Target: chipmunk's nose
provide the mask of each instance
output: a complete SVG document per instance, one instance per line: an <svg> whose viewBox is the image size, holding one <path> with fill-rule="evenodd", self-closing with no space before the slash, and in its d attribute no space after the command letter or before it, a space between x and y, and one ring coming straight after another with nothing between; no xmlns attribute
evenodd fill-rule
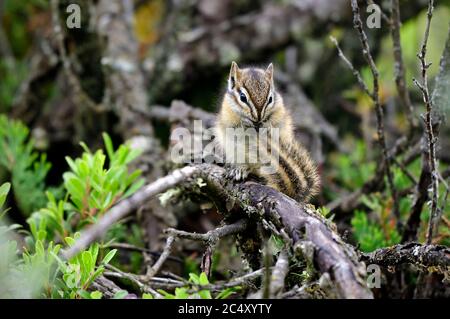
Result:
<svg viewBox="0 0 450 319"><path fill-rule="evenodd" d="M253 121L252 119L252 124L253 124L255 128L259 129L261 125L261 121L260 120L258 121Z"/></svg>

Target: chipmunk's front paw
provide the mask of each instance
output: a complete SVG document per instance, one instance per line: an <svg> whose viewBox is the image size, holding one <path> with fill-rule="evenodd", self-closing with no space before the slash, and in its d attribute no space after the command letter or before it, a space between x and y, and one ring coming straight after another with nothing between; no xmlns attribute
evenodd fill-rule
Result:
<svg viewBox="0 0 450 319"><path fill-rule="evenodd" d="M249 173L248 169L244 167L231 167L227 169L226 177L235 181L243 181L248 177Z"/></svg>

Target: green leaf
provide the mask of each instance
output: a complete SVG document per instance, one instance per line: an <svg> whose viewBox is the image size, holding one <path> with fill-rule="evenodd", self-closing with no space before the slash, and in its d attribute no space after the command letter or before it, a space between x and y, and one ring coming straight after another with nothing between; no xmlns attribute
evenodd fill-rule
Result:
<svg viewBox="0 0 450 319"><path fill-rule="evenodd" d="M199 276L193 273L189 273L189 277L191 281L195 284L199 284Z"/></svg>
<svg viewBox="0 0 450 319"><path fill-rule="evenodd" d="M10 189L11 185L10 183L5 183L0 186L0 208L2 207L6 199L8 193Z"/></svg>
<svg viewBox="0 0 450 319"><path fill-rule="evenodd" d="M113 299L123 299L128 295L128 291L124 290L119 290L119 291L115 293Z"/></svg>
<svg viewBox="0 0 450 319"><path fill-rule="evenodd" d="M72 173L66 173L62 176L65 182L64 184L67 190L73 198L74 197L78 199L82 199L84 197L85 191L85 185L82 180L80 180L77 176Z"/></svg>
<svg viewBox="0 0 450 319"><path fill-rule="evenodd" d="M91 154L91 152L87 145L83 142L78 143L80 144L80 145L83 149L85 153L90 154Z"/></svg>
<svg viewBox="0 0 450 319"><path fill-rule="evenodd" d="M102 293L99 291L94 291L90 293L91 300L92 299L101 299L102 297Z"/></svg>
<svg viewBox="0 0 450 319"><path fill-rule="evenodd" d="M114 249L110 251L104 258L102 262L104 264L108 264L115 255L117 253L117 249Z"/></svg>
<svg viewBox="0 0 450 319"><path fill-rule="evenodd" d="M92 276L91 277L89 281L89 282L86 283L89 284L91 283L102 274L105 269L103 266L99 266Z"/></svg>
<svg viewBox="0 0 450 319"><path fill-rule="evenodd" d="M73 246L75 243L75 239L70 237L66 237L65 240L65 241L69 246Z"/></svg>
<svg viewBox="0 0 450 319"><path fill-rule="evenodd" d="M105 146L108 156L110 160L113 160L114 156L114 150L111 138L109 136L107 133L102 133L103 138Z"/></svg>
<svg viewBox="0 0 450 319"><path fill-rule="evenodd" d="M147 293L145 293L142 295L142 299L154 299L152 295Z"/></svg>
<svg viewBox="0 0 450 319"><path fill-rule="evenodd" d="M68 274L64 274L63 277L64 281L69 289L73 289L77 287L79 282L75 273L66 273Z"/></svg>
<svg viewBox="0 0 450 319"><path fill-rule="evenodd" d="M158 289L158 292L163 295L165 299L174 299L176 298L175 295L169 293L161 289Z"/></svg>
<svg viewBox="0 0 450 319"><path fill-rule="evenodd" d="M70 157L67 156L65 157L66 161L73 172L76 174L78 173L78 169L76 164L75 163Z"/></svg>
<svg viewBox="0 0 450 319"><path fill-rule="evenodd" d="M125 193L122 197L122 198L126 198L132 195L133 194L138 190L145 184L145 180L143 179L139 179L138 181L133 184L132 185Z"/></svg>
<svg viewBox="0 0 450 319"><path fill-rule="evenodd" d="M92 259L95 266L95 262L96 263L99 250L99 248L100 248L98 243L96 243L92 245L89 250L90 250L90 251L92 255Z"/></svg>
<svg viewBox="0 0 450 319"><path fill-rule="evenodd" d="M44 230L39 230L37 233L37 237L36 239L40 241L45 241L45 240L47 236L47 232Z"/></svg>
<svg viewBox="0 0 450 319"><path fill-rule="evenodd" d="M84 290L80 290L79 292L78 290L78 295L84 299L95 299L93 298L92 297L92 292L91 295L88 291Z"/></svg>
<svg viewBox="0 0 450 319"><path fill-rule="evenodd" d="M198 293L201 298L204 299L212 299L212 298L211 294L209 290L200 290L202 291L198 291L200 292Z"/></svg>
<svg viewBox="0 0 450 319"><path fill-rule="evenodd" d="M125 160L126 165L127 164L131 162L141 155L142 151L138 149L131 149Z"/></svg>
<svg viewBox="0 0 450 319"><path fill-rule="evenodd" d="M84 272L89 274L89 273L93 271L93 268L94 264L92 260L92 256L90 252L89 251L85 251L81 253L82 264L84 268Z"/></svg>
<svg viewBox="0 0 450 319"><path fill-rule="evenodd" d="M209 283L209 281L207 277L206 273L202 272L199 277L199 284L202 285L208 285Z"/></svg>
<svg viewBox="0 0 450 319"><path fill-rule="evenodd" d="M189 295L186 288L176 288L175 291L175 295L176 299L188 299Z"/></svg>
<svg viewBox="0 0 450 319"><path fill-rule="evenodd" d="M220 292L216 297L216 299L225 299L227 298L238 291L242 289L241 288L240 286L235 286L237 287L228 288Z"/></svg>

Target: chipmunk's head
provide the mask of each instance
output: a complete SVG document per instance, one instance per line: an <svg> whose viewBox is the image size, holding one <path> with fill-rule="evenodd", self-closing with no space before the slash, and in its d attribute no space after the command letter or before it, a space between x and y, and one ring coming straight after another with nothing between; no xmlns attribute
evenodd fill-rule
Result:
<svg viewBox="0 0 450 319"><path fill-rule="evenodd" d="M232 62L231 68L228 80L228 89L225 97L232 110L240 116L242 122L250 126L258 126L267 121L276 108L277 100L281 99L277 94L274 87L273 74L273 67L272 62L266 69L252 68L248 68L240 69L236 63Z"/></svg>

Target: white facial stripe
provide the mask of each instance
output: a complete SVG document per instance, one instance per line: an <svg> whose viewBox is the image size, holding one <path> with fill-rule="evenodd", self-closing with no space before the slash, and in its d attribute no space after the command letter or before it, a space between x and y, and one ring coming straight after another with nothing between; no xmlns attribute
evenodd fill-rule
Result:
<svg viewBox="0 0 450 319"><path fill-rule="evenodd" d="M252 115L256 120L257 117L257 112L255 107L251 99L250 98L248 91L244 88L242 87L239 92L236 92L237 96L237 100L246 107L249 107ZM240 97L240 92L242 92L246 96L247 102L248 103L245 103L241 102Z"/></svg>
<svg viewBox="0 0 450 319"><path fill-rule="evenodd" d="M265 119L267 109L273 106L274 104L274 94L271 90L271 92L269 92L265 106L263 108L261 116L263 120L264 119ZM269 104L270 98L272 98L272 100Z"/></svg>

